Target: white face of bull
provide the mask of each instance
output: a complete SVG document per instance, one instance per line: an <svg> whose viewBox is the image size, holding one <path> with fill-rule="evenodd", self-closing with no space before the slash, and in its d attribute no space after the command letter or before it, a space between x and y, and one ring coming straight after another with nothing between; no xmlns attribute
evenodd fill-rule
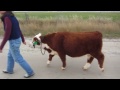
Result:
<svg viewBox="0 0 120 90"><path fill-rule="evenodd" d="M40 33L35 36L39 41L41 41L40 38L40 36L43 34Z"/></svg>
<svg viewBox="0 0 120 90"><path fill-rule="evenodd" d="M40 33L38 34L37 35L33 37L32 41L30 43L32 47L36 47L34 45L35 40L33 39L36 38L40 43L41 41L40 36L43 34ZM48 54L54 55L58 55L58 53L50 48L47 44L42 43L42 49L46 48L51 50L52 52Z"/></svg>
<svg viewBox="0 0 120 90"><path fill-rule="evenodd" d="M32 48L36 46L34 44L35 42L34 38L36 38L40 43L41 41L39 37L43 34L40 33L36 35L32 38L32 41L30 41L29 46L30 47Z"/></svg>

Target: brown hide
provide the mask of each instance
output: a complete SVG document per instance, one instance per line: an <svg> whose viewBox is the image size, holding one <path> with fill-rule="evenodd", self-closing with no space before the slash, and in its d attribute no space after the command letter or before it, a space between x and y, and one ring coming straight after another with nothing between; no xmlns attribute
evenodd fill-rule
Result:
<svg viewBox="0 0 120 90"><path fill-rule="evenodd" d="M96 31L97 32L76 32L78 33L72 32L61 32L49 34L44 36L43 40L42 38L42 43L46 43L49 47L55 51L57 51L59 53L63 53L67 55L72 57L76 57L81 56L86 54L90 54L94 56L97 53L101 52L102 44L102 35L101 33Z"/></svg>
<svg viewBox="0 0 120 90"><path fill-rule="evenodd" d="M66 55L70 56L71 57L77 57L82 56L88 54L92 55L88 58L87 63L90 63L90 65L95 57L98 61L99 66L103 72L104 68L103 67L104 58L104 54L101 52L102 46L102 34L100 32L96 31L93 32L60 32L48 34L44 36L40 36L41 42L48 45L51 48L45 48L45 50L46 50L50 53L51 51L51 49L57 52L63 64L62 66L63 68L61 69L65 69L66 65ZM51 61L53 56L55 56L50 54L49 56L49 61ZM87 69L86 67L85 65L85 69Z"/></svg>

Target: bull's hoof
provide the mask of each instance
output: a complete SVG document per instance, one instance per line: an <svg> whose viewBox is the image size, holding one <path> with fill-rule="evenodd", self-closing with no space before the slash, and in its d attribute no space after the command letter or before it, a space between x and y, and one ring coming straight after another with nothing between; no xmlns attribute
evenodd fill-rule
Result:
<svg viewBox="0 0 120 90"><path fill-rule="evenodd" d="M47 64L48 65L50 65L51 60L50 62L48 59Z"/></svg>
<svg viewBox="0 0 120 90"><path fill-rule="evenodd" d="M89 70L83 67L81 68L85 71L86 71Z"/></svg>
<svg viewBox="0 0 120 90"><path fill-rule="evenodd" d="M89 63L87 63L83 66L83 70L88 70L86 69L90 68L91 64Z"/></svg>
<svg viewBox="0 0 120 90"><path fill-rule="evenodd" d="M63 70L65 70L65 68L63 67L60 68Z"/></svg>
<svg viewBox="0 0 120 90"><path fill-rule="evenodd" d="M104 68L100 68L100 71L103 72L104 72Z"/></svg>

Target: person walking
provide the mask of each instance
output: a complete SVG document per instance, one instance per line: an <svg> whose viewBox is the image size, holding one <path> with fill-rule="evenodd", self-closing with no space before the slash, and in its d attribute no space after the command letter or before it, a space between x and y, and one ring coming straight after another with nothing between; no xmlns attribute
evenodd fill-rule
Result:
<svg viewBox="0 0 120 90"><path fill-rule="evenodd" d="M22 41L26 46L26 43L24 37L20 28L19 23L17 19L12 11L0 11L1 17L2 23L3 21L4 31L4 36L2 41L0 45L0 53L2 53L4 47L7 41L9 41L9 48L7 58L8 62L7 60L7 69L2 71L4 72L2 73L13 74L14 72L14 63L17 62L26 72L27 73L23 76L26 78L28 78L34 75L35 74L31 67L23 57L20 52L20 46Z"/></svg>

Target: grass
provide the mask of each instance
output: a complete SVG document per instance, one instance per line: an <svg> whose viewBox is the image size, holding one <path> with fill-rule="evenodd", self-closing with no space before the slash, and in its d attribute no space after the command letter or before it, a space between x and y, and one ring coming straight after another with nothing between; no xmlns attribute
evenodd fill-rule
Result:
<svg viewBox="0 0 120 90"><path fill-rule="evenodd" d="M32 18L43 18L41 19L50 18L55 18L64 17L71 18L76 17L77 18L81 18L85 20L85 19L89 19L91 17L96 17L94 18L98 17L107 18L111 18L113 21L120 20L120 12L107 12L109 13L105 12L30 12L26 14L30 14L28 15ZM21 18L25 18L25 13L20 13L22 12L18 13L15 13L17 17Z"/></svg>
<svg viewBox="0 0 120 90"><path fill-rule="evenodd" d="M24 36L31 36L29 37L36 35L38 33L42 33L44 35L48 33L56 32L61 31L79 32L84 31L100 31L103 35L104 38L120 38L120 12L30 12L26 14L21 12L19 13L15 13L15 14L18 19L20 23L21 30L23 31ZM2 31L3 26L1 24L3 23L0 23L0 35L4 34L3 33L3 29ZM26 18L27 16L28 14L28 19Z"/></svg>

